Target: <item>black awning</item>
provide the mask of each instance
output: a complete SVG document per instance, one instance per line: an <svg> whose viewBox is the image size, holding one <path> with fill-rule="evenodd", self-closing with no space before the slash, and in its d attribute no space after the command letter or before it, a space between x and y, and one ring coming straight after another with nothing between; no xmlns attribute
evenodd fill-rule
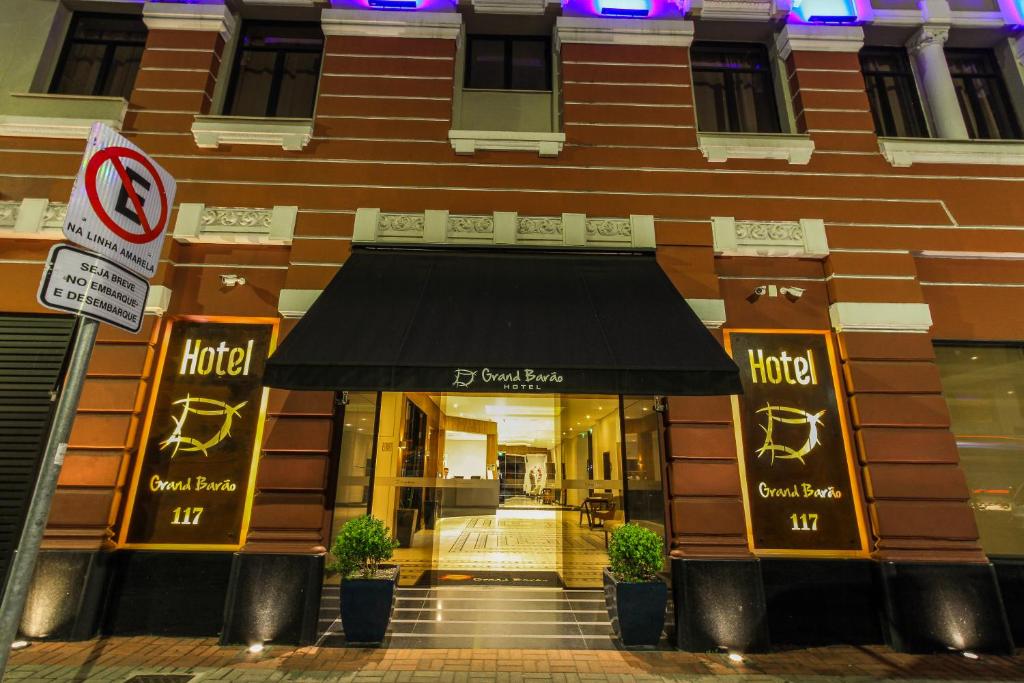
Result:
<svg viewBox="0 0 1024 683"><path fill-rule="evenodd" d="M695 315L651 255L366 249L356 250L267 363L263 382L269 386L294 389L587 393L680 395L739 394L738 368Z"/></svg>

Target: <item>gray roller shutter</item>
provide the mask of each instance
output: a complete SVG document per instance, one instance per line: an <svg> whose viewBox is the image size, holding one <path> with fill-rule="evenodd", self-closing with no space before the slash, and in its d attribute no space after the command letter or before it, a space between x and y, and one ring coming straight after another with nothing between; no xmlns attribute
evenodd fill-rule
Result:
<svg viewBox="0 0 1024 683"><path fill-rule="evenodd" d="M13 553L19 541L27 508L31 497L55 402L51 399L63 375L65 362L76 320L68 316L0 314L0 590L5 585Z"/></svg>

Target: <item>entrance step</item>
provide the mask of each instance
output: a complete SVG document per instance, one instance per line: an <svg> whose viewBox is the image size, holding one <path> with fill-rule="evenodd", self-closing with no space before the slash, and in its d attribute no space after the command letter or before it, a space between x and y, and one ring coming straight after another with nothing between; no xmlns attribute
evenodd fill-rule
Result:
<svg viewBox="0 0 1024 683"><path fill-rule="evenodd" d="M482 587L449 587L397 588L395 609L384 646L392 648L455 648L598 649L615 649L617 644L609 621L602 589L535 588L486 586ZM340 590L338 585L324 585L319 624L321 646L346 646L340 620Z"/></svg>

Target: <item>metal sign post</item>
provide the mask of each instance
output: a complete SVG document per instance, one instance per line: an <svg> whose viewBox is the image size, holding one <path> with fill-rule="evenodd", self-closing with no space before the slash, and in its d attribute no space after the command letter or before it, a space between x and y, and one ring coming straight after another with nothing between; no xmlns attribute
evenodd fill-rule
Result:
<svg viewBox="0 0 1024 683"><path fill-rule="evenodd" d="M99 325L97 321L83 317L76 335L65 383L61 391L33 495L20 541L13 558L9 581L0 606L0 679L5 671L11 647L17 634L32 578L40 544L43 537L50 509L67 448L67 444L76 412Z"/></svg>
<svg viewBox="0 0 1024 683"><path fill-rule="evenodd" d="M0 608L0 679L5 671L12 643L17 635L41 544L96 337L99 321L136 333L141 329L149 287L147 279L155 275L176 191L175 179L140 149L105 124L93 124L69 203L63 234L70 241L90 249L92 253L60 243L51 249L37 295L38 302L47 308L78 314L80 322L35 487Z"/></svg>

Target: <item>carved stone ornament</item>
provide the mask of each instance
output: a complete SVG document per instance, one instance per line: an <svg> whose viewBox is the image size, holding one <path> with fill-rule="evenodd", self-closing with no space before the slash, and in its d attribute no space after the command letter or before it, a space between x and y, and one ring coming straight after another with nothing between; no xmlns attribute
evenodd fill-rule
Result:
<svg viewBox="0 0 1024 683"><path fill-rule="evenodd" d="M203 210L200 220L202 231L207 232L225 231L230 232L269 232L271 226L272 210L266 209L208 207Z"/></svg>
<svg viewBox="0 0 1024 683"><path fill-rule="evenodd" d="M59 229L63 228L66 219L68 208L67 203L58 203L50 202L43 215L43 220L42 224L43 228L55 228Z"/></svg>
<svg viewBox="0 0 1024 683"><path fill-rule="evenodd" d="M587 219L586 224L586 233L588 237L592 237L597 236L609 238L630 238L632 234L632 228L630 219L614 218L601 218L599 219Z"/></svg>
<svg viewBox="0 0 1024 683"><path fill-rule="evenodd" d="M377 230L379 235L416 233L421 234L424 232L425 218L424 214L402 214L382 213L378 215Z"/></svg>
<svg viewBox="0 0 1024 683"><path fill-rule="evenodd" d="M736 239L738 244L771 244L802 245L804 238L803 229L799 222L736 221L735 226Z"/></svg>
<svg viewBox="0 0 1024 683"><path fill-rule="evenodd" d="M527 217L519 216L517 219L517 234L524 235L559 236L562 234L562 221L561 217Z"/></svg>
<svg viewBox="0 0 1024 683"><path fill-rule="evenodd" d="M0 228L13 228L16 222L20 206L20 202L0 202Z"/></svg>
<svg viewBox="0 0 1024 683"><path fill-rule="evenodd" d="M948 27L925 26L918 30L906 44L908 49L911 54L916 54L929 47L937 45L939 49L942 49L948 39L949 31Z"/></svg>
<svg viewBox="0 0 1024 683"><path fill-rule="evenodd" d="M449 234L458 235L486 235L493 234L494 230L494 221L493 216L455 215L448 216L448 230Z"/></svg>

